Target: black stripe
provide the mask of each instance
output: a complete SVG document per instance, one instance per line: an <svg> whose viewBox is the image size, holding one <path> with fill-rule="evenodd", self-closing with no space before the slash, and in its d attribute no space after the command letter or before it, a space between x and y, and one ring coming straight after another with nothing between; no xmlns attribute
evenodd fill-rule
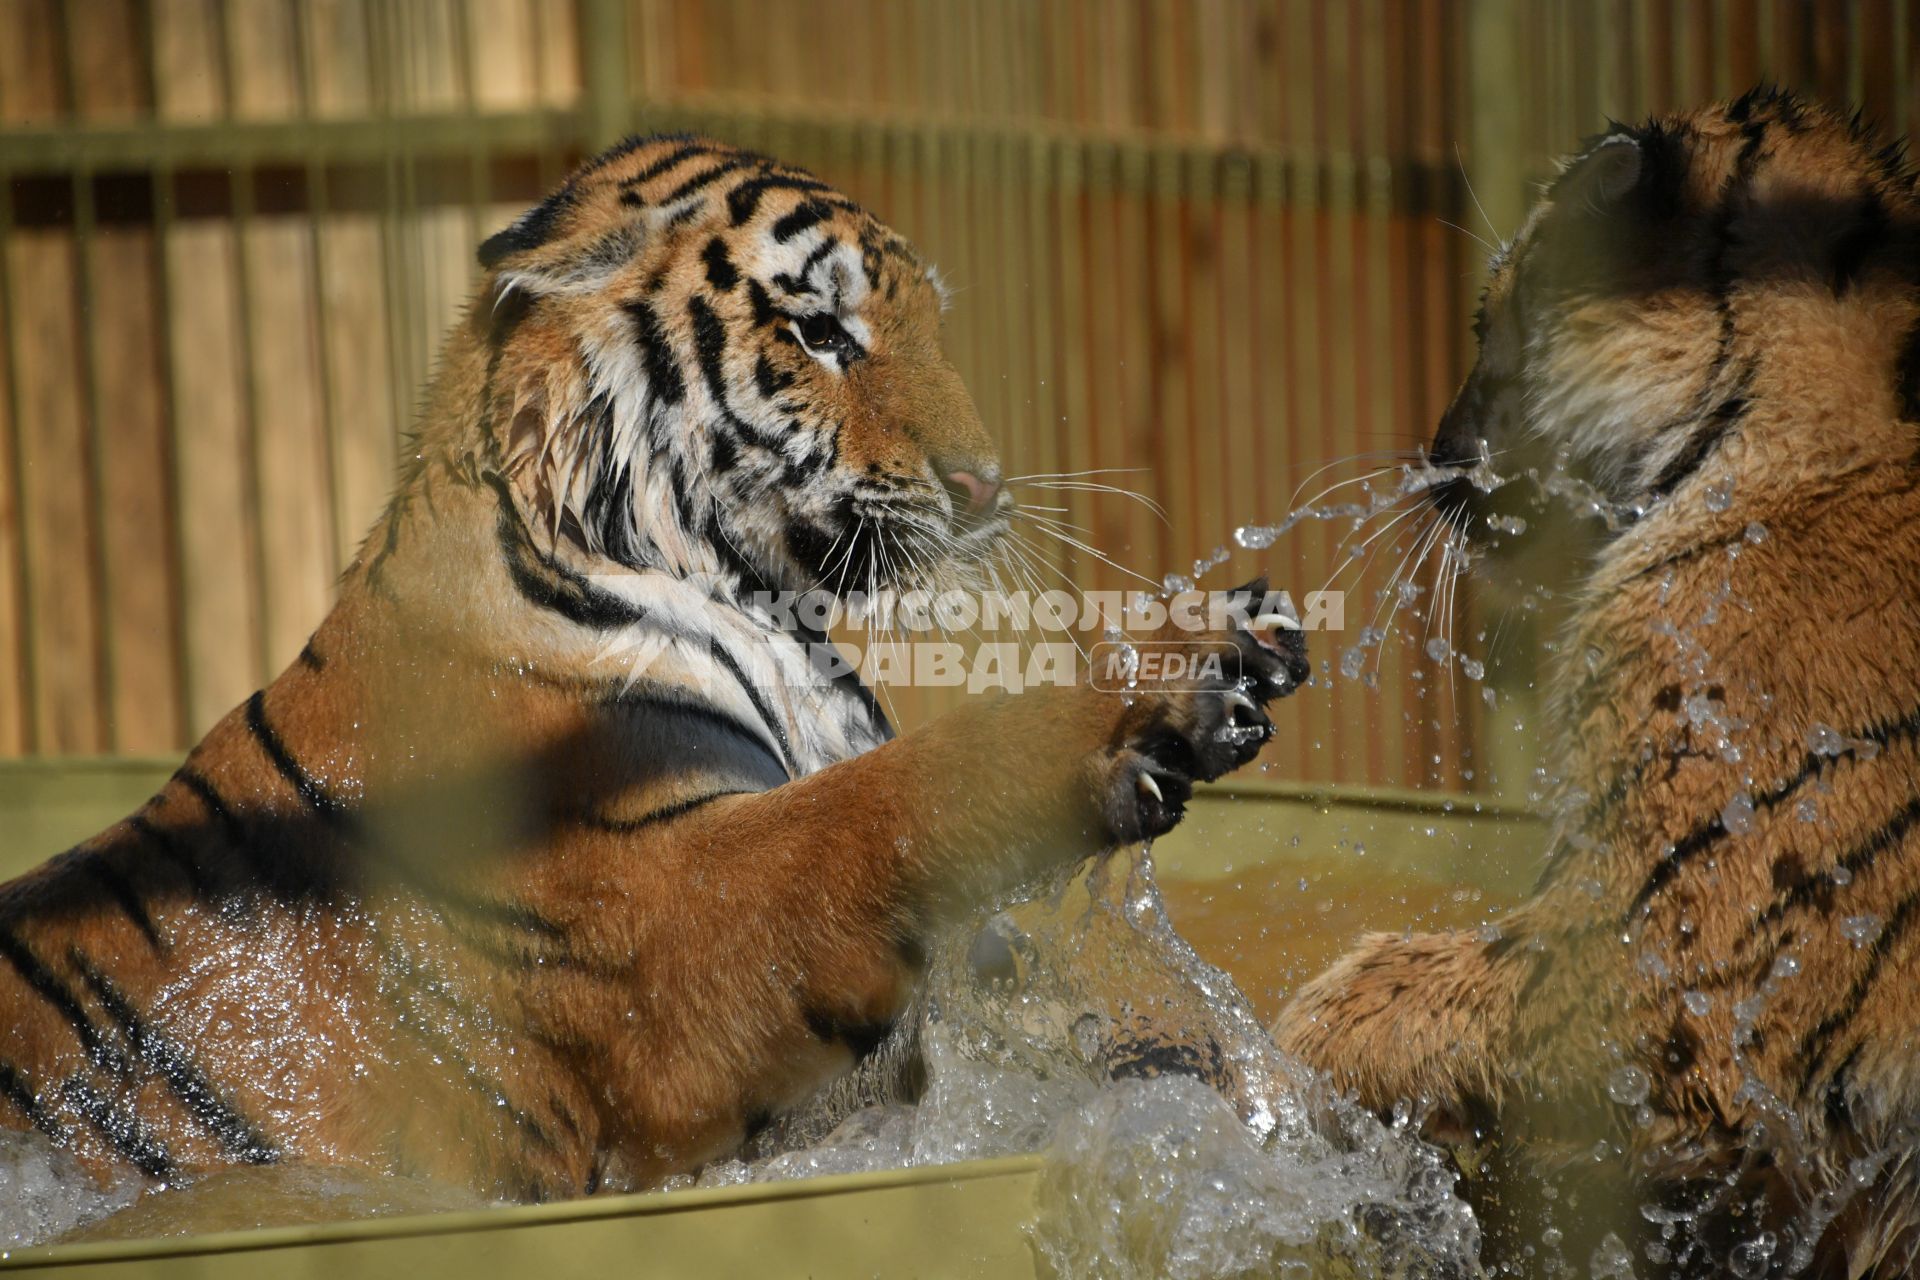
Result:
<svg viewBox="0 0 1920 1280"><path fill-rule="evenodd" d="M1811 905L1835 885L1835 871L1845 871L1849 883L1873 865L1879 857L1897 848L1920 821L1920 796L1912 796L1880 826L1840 857L1834 865L1804 876L1789 886L1750 923L1744 940L1751 940L1765 929L1779 922L1790 912ZM1767 955L1768 964L1778 947L1778 943Z"/></svg>
<svg viewBox="0 0 1920 1280"><path fill-rule="evenodd" d="M210 896L212 886L190 851L182 847L172 833L157 829L145 815L135 815L127 821L130 828L149 843L178 868L196 896L204 899Z"/></svg>
<svg viewBox="0 0 1920 1280"><path fill-rule="evenodd" d="M699 156L713 154L713 148L706 145L694 144L670 153L636 174L620 181L623 189L644 185L689 159Z"/></svg>
<svg viewBox="0 0 1920 1280"><path fill-rule="evenodd" d="M1857 1062L1863 1046L1857 1043L1829 1078L1823 1093L1825 1118L1830 1132L1840 1132L1852 1124L1852 1110L1848 1095L1849 1078Z"/></svg>
<svg viewBox="0 0 1920 1280"><path fill-rule="evenodd" d="M783 317L760 281L756 279L750 279L748 283L748 294L750 303L753 309L755 325L763 327L778 323ZM791 334L787 334L784 327L778 331L791 339Z"/></svg>
<svg viewBox="0 0 1920 1280"><path fill-rule="evenodd" d="M737 789L723 789L697 796L667 805L637 818L613 819L592 815L581 818L581 823L602 831L625 834L672 820L726 796L761 793Z"/></svg>
<svg viewBox="0 0 1920 1280"><path fill-rule="evenodd" d="M759 687L753 684L725 646L717 642L711 646L712 653L728 671L747 695L766 728L778 742L781 756L785 763L785 771L789 779L799 772L784 725L775 715Z"/></svg>
<svg viewBox="0 0 1920 1280"><path fill-rule="evenodd" d="M195 794L227 838L237 845L243 844L242 834L234 816L210 781L189 766L184 765L175 773L175 779Z"/></svg>
<svg viewBox="0 0 1920 1280"><path fill-rule="evenodd" d="M741 184L728 194L728 206L732 225L740 226L753 217L764 194L771 190L791 190L805 192L822 192L832 190L827 184L811 177L776 173L757 178Z"/></svg>
<svg viewBox="0 0 1920 1280"><path fill-rule="evenodd" d="M27 985L66 1020L89 1059L96 1067L117 1075L126 1075L130 1066L123 1056L105 1039L86 1013L75 993L37 958L27 946L8 929L0 926L0 958L4 958Z"/></svg>
<svg viewBox="0 0 1920 1280"><path fill-rule="evenodd" d="M728 396L724 367L726 348L726 332L723 322L701 296L695 295L688 299L689 314L693 324L696 355L704 381L722 424L732 428L750 443L770 448L777 444L734 412ZM759 290L757 281L752 283L753 290Z"/></svg>
<svg viewBox="0 0 1920 1280"><path fill-rule="evenodd" d="M513 288L503 294L496 289L493 303L487 315L487 342L490 353L488 376L488 386L490 390L499 355L510 337L533 311L538 299L524 288ZM483 402L489 397L483 396Z"/></svg>
<svg viewBox="0 0 1920 1280"><path fill-rule="evenodd" d="M685 398L685 380L677 360L673 355L669 336L653 307L646 300L634 299L624 305L633 322L635 335L640 347L648 380L648 394L663 405L677 405Z"/></svg>
<svg viewBox="0 0 1920 1280"><path fill-rule="evenodd" d="M1906 896L1889 916L1870 950L1866 966L1856 977L1846 996L1838 1007L1803 1037L1797 1053L1804 1063L1798 1096L1805 1097L1812 1086L1821 1064L1838 1036L1860 1011L1882 972L1886 958L1920 911L1920 891Z"/></svg>
<svg viewBox="0 0 1920 1280"><path fill-rule="evenodd" d="M1904 337L1895 366L1895 390L1900 421L1920 424L1920 323Z"/></svg>
<svg viewBox="0 0 1920 1280"><path fill-rule="evenodd" d="M772 277L772 283L790 296L805 296L820 297L820 292L810 281L808 273L836 248L839 242L834 238L830 238L814 250L796 273L779 273ZM841 300L837 289L830 301L836 308Z"/></svg>
<svg viewBox="0 0 1920 1280"><path fill-rule="evenodd" d="M1696 427L1685 448L1668 461L1650 485L1650 493L1664 498L1700 469L1726 435L1743 419L1751 404L1747 394L1752 380L1753 365L1749 362L1732 394L1715 406Z"/></svg>
<svg viewBox="0 0 1920 1280"><path fill-rule="evenodd" d="M756 388L764 398L773 399L795 382L794 375L788 372L776 370L763 352L756 357L754 373Z"/></svg>
<svg viewBox="0 0 1920 1280"><path fill-rule="evenodd" d="M551 239L560 215L572 207L578 196L573 184L570 180L566 185L501 231L485 240L476 253L482 269L492 270L508 256L541 247Z"/></svg>
<svg viewBox="0 0 1920 1280"><path fill-rule="evenodd" d="M831 214L830 209L819 201L806 200L775 222L772 229L773 238L779 243L784 243L826 220Z"/></svg>
<svg viewBox="0 0 1920 1280"><path fill-rule="evenodd" d="M580 519L583 533L591 535L590 546L618 563L635 568L645 568L651 545L639 531L635 489L636 472L631 459L616 454L612 400L598 395L585 411L598 419L590 435L587 498Z"/></svg>
<svg viewBox="0 0 1920 1280"><path fill-rule="evenodd" d="M130 1000L76 951L69 959L120 1031L139 1060L161 1077L186 1110L214 1136L228 1154L250 1164L272 1163L280 1154L246 1119L220 1098L212 1085L173 1041L152 1029L136 1012Z"/></svg>
<svg viewBox="0 0 1920 1280"><path fill-rule="evenodd" d="M1625 915L1630 922L1656 893L1673 879L1683 864L1705 850L1726 834L1717 815L1689 830L1655 865ZM1773 808L1789 798L1808 781L1824 771L1832 760L1856 755L1858 750L1850 745L1834 757L1807 751L1795 773L1753 799L1756 812ZM1857 737L1884 748L1896 740L1920 736L1920 709L1894 719L1876 722ZM1857 855L1871 862L1872 853L1856 853L1843 860L1841 866ZM1871 837L1864 848L1871 849L1875 843ZM1901 822L1899 813L1888 824ZM1920 805L1919 797L1908 806Z"/></svg>
<svg viewBox="0 0 1920 1280"><path fill-rule="evenodd" d="M579 626L598 630L615 629L645 621L645 613L617 597L594 587L585 577L551 560L531 545L516 509L508 483L496 473L490 472L483 477L499 498L500 507L495 537L515 589L534 606L556 613Z"/></svg>
<svg viewBox="0 0 1920 1280"><path fill-rule="evenodd" d="M738 158L723 161L687 179L655 202L662 205L670 205L695 193L731 173L744 169L757 167L758 161Z"/></svg>
<svg viewBox="0 0 1920 1280"><path fill-rule="evenodd" d="M708 519L702 536L725 570L733 575L742 589L767 593L773 591L765 577L757 566L748 561L734 543L733 538L720 529L715 516ZM723 438L722 433L714 432L712 437L717 441ZM729 443L729 449L735 448Z"/></svg>
<svg viewBox="0 0 1920 1280"><path fill-rule="evenodd" d="M747 301L753 302L753 322L762 328L772 324L781 324L777 334L784 334L789 342L794 338L780 322L785 319L774 303L774 298L758 280L747 280Z"/></svg>
<svg viewBox="0 0 1920 1280"><path fill-rule="evenodd" d="M1734 228L1759 162L1759 149L1768 128L1767 122L1739 116L1744 140L1733 169L1723 185L1718 206L1710 223L1715 248L1708 269L1708 286L1719 320L1718 351L1704 374L1700 406L1679 424L1695 430L1686 447L1664 466L1649 488L1654 496L1665 496L1696 471L1748 409L1747 393L1754 375L1754 363L1749 359L1731 392L1721 390L1722 379L1733 358L1738 324L1731 300L1736 282L1729 259L1736 238Z"/></svg>
<svg viewBox="0 0 1920 1280"><path fill-rule="evenodd" d="M740 273L733 263L723 240L716 236L709 240L702 255L706 270L706 277L710 285L723 292L729 291L739 282Z"/></svg>
<svg viewBox="0 0 1920 1280"><path fill-rule="evenodd" d="M57 1143L65 1144L69 1138L64 1128L42 1104L24 1075L9 1063L0 1060L0 1094L27 1118L33 1127Z"/></svg>
<svg viewBox="0 0 1920 1280"><path fill-rule="evenodd" d="M164 1147L149 1134L137 1115L122 1112L105 1096L77 1076L62 1082L61 1093L113 1147L120 1156L152 1179L171 1179L175 1171L174 1163Z"/></svg>
<svg viewBox="0 0 1920 1280"><path fill-rule="evenodd" d="M344 804L327 793L322 786L301 767L268 722L264 708L264 690L254 692L246 705L246 719L248 727L282 778L296 789L305 804L318 815L331 821L342 817L346 810Z"/></svg>
<svg viewBox="0 0 1920 1280"><path fill-rule="evenodd" d="M764 759L772 769L763 778L771 787L792 779L795 771L791 763L769 744L765 735L754 732L752 728L718 708L705 703L683 701L649 691L636 689L622 692L609 701L622 707L641 708L658 715L691 717L723 731L730 737L750 746L756 756ZM710 770L718 766L717 760L709 759L701 762ZM753 771L753 781L763 780L757 771ZM754 691L745 685L751 697Z"/></svg>
<svg viewBox="0 0 1920 1280"><path fill-rule="evenodd" d="M313 672L323 671L326 665L325 659L316 651L310 638L300 651L297 659L300 665Z"/></svg>
<svg viewBox="0 0 1920 1280"><path fill-rule="evenodd" d="M1788 911L1810 904L1833 880L1833 871L1843 869L1852 878L1865 871L1883 854L1895 848L1920 819L1920 795L1912 795L1875 830L1839 858L1831 868L1824 868L1802 877L1788 887L1750 923L1743 941L1751 941L1760 931L1782 919ZM1920 708L1899 717L1876 722L1857 737L1882 749L1920 736ZM1838 756L1828 757L1808 753L1795 777L1778 789L1783 795L1823 770L1828 761L1842 756L1857 758L1857 748L1848 745Z"/></svg>
<svg viewBox="0 0 1920 1280"><path fill-rule="evenodd" d="M1830 283L1836 297L1843 297L1857 280L1868 258L1884 239L1889 226L1888 212L1877 192L1870 190L1859 199L1852 225L1837 238L1834 244Z"/></svg>
<svg viewBox="0 0 1920 1280"><path fill-rule="evenodd" d="M892 1022L848 1023L818 1009L807 1009L803 1014L808 1030L825 1043L845 1043L857 1060L866 1058L879 1048L894 1028Z"/></svg>
<svg viewBox="0 0 1920 1280"><path fill-rule="evenodd" d="M107 854L97 849L75 853L75 864L102 886L120 909L142 934L155 951L165 952L168 945L132 883Z"/></svg>

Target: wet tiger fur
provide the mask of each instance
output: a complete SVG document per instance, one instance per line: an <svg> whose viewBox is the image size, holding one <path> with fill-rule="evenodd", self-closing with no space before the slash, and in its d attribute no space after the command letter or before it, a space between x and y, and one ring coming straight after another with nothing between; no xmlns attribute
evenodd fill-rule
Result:
<svg viewBox="0 0 1920 1280"><path fill-rule="evenodd" d="M1773 90L1608 133L1570 162L1494 265L1478 323L1479 358L1436 431L1436 461L1486 465L1442 491L1441 512L1468 519L1491 580L1557 564L1570 595L1565 629L1549 658L1550 771L1563 792L1549 857L1533 895L1488 932L1372 936L1297 994L1277 1025L1282 1043L1376 1106L1427 1098L1445 1130L1490 1132L1543 1166L1555 1149L1590 1166L1596 1140L1625 1155L1632 1181L1614 1209L1563 1206L1559 1228L1604 1218L1642 1274L1910 1275L1920 1222L1912 1153L1920 1112L1920 366L1920 195L1899 147L1881 147L1859 123ZM1571 523L1534 556L1497 531L1513 513L1538 522L1558 512ZM1508 1242L1531 1257L1540 1236Z"/></svg>
<svg viewBox="0 0 1920 1280"><path fill-rule="evenodd" d="M902 589L964 582L1005 531L1012 500L967 391L941 349L942 284L899 235L807 173L707 140L666 137L616 146L482 247L479 292L448 343L395 497L344 576L337 603L290 668L212 729L162 791L127 820L0 891L0 1117L41 1131L99 1169L130 1165L155 1180L236 1162L323 1161L418 1175L524 1200L646 1185L726 1152L880 1042L919 978L928 933L982 893L1175 823L1191 784L1245 762L1271 727L1260 706L1306 677L1297 635L1235 627L1189 640L1238 646L1243 681L1142 686L1132 698L1067 686L978 701L898 739L856 676L812 682L805 618L781 617L755 593L848 585Z"/></svg>

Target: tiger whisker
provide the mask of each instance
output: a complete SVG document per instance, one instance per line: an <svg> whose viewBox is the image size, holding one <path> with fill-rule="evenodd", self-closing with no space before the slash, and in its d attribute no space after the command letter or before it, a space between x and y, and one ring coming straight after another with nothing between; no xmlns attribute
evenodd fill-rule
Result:
<svg viewBox="0 0 1920 1280"><path fill-rule="evenodd" d="M1046 534L1068 546L1093 557L1108 566L1156 589L1162 585L1149 578L1122 565L1081 539L1036 520L1035 526L1038 532Z"/></svg>
<svg viewBox="0 0 1920 1280"><path fill-rule="evenodd" d="M1087 481L1030 481L1022 482L1027 487L1054 491L1100 493L1116 495L1137 502L1149 510L1164 523L1171 524L1164 507L1152 498L1136 491L1102 483Z"/></svg>

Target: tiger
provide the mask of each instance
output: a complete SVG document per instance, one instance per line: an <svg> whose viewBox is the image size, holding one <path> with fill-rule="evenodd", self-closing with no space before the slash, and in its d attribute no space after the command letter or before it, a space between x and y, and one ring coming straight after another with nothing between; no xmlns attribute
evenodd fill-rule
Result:
<svg viewBox="0 0 1920 1280"><path fill-rule="evenodd" d="M941 347L946 286L908 242L835 188L803 170L708 138L631 138L592 159L480 248L478 288L446 341L391 499L342 577L336 602L288 668L215 725L137 813L0 890L0 1120L65 1147L97 1174L169 1183L237 1165L304 1162L404 1175L520 1202L650 1187L730 1152L881 1044L922 976L931 936L991 893L1178 823L1194 785L1248 762L1274 729L1265 707L1310 678L1299 630L1260 607L1162 640L1192 658L1185 677L1108 692L1081 681L981 697L898 736L858 671L819 663L823 634L783 592L934 589L971 580L1005 537L1016 501L965 385Z"/></svg>
<svg viewBox="0 0 1920 1280"><path fill-rule="evenodd" d="M1907 1276L1920 1261L1920 1194L1912 1154L1920 1114L1915 994L1920 983L1920 339L1920 198L1901 144L1884 145L1861 119L1767 86L1700 109L1612 127L1567 162L1492 266L1476 320L1477 358L1436 427L1427 454L1451 475L1427 500L1460 528L1490 589L1565 602L1543 671L1551 832L1541 875L1524 901L1480 930L1370 935L1291 997L1274 1026L1280 1044L1373 1107L1425 1106L1427 1131L1508 1171L1506 1208L1540 1194L1535 1174L1600 1163L1620 1172L1614 1209L1564 1202L1548 1233L1506 1239L1512 1273L1539 1274L1544 1248L1590 1223L1594 1274ZM1560 523L1545 539L1511 536L1515 518Z"/></svg>

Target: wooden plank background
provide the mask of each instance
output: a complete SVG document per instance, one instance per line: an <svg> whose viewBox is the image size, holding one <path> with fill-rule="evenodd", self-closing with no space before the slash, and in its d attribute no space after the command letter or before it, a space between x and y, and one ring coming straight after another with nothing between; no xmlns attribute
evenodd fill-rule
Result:
<svg viewBox="0 0 1920 1280"><path fill-rule="evenodd" d="M1488 240L1513 229L1551 158L1605 124L1779 80L1910 129L1919 17L1904 3L1786 0L1352 0L712 0L0 0L0 755L176 752L287 662L326 607L334 576L381 504L435 347L472 282L472 246L618 131L694 127L783 155L842 185L923 247L956 288L950 345L1014 474L1140 468L1112 478L1164 503L1170 519L1109 495L1031 490L1121 563L1153 580L1230 548L1235 526L1276 521L1323 463L1417 443L1471 357L1464 325ZM1499 714L1486 715L1478 687L1426 659L1413 639L1388 646L1375 689L1297 699L1268 758L1276 775L1315 781L1484 788L1503 736L1530 714L1524 675L1509 673ZM1321 637L1318 657L1334 664L1369 616L1399 545L1386 538L1367 578L1344 558L1344 529L1315 523L1262 554L1239 552L1205 581L1228 586L1263 565L1292 590L1352 584L1345 635ZM1046 550L1048 562L1088 587L1120 588L1129 578ZM908 723L939 710L941 697L897 690L893 702ZM1463 592L1460 635L1477 629Z"/></svg>

